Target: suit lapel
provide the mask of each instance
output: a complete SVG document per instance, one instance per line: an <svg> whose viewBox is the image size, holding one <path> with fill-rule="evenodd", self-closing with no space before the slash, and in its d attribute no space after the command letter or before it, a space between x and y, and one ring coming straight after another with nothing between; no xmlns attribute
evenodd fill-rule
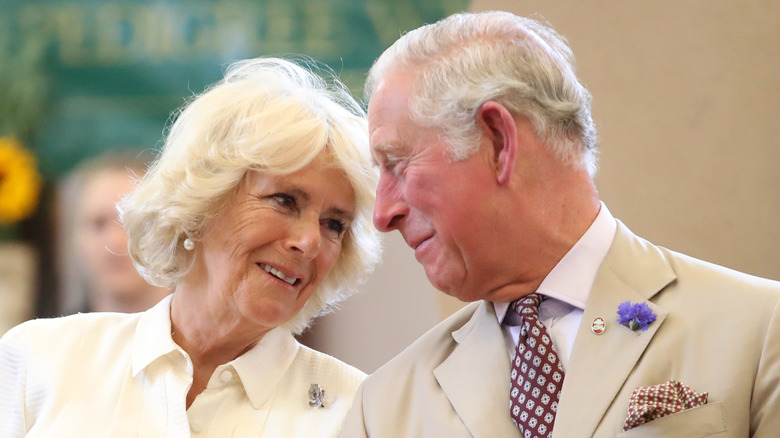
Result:
<svg viewBox="0 0 780 438"><path fill-rule="evenodd" d="M481 302L470 320L461 328L452 333L454 339L457 343L451 354L434 370L434 374L444 393L470 433L475 437L517 436L519 432L509 418L509 383L510 363L500 326L497 321L492 305Z"/></svg>
<svg viewBox="0 0 780 438"><path fill-rule="evenodd" d="M598 273L587 302L567 370L554 432L555 436L572 437L592 437L602 418L655 334L663 324L667 312L648 300L676 278L669 264L658 249L630 232L622 223L618 222L618 228L611 248ZM657 316L657 320L644 332L634 332L617 323L617 307L623 301L646 302ZM601 335L594 335L590 329L592 321L599 316L607 320L607 330Z"/></svg>

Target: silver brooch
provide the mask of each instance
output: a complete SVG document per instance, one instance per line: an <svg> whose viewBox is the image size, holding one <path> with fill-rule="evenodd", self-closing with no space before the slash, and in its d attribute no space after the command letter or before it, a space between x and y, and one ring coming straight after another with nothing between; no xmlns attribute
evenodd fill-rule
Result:
<svg viewBox="0 0 780 438"><path fill-rule="evenodd" d="M324 407L323 400L325 394L325 390L319 387L318 383L311 383L309 390L309 396L310 400L309 402L309 406L314 407L320 407L320 408Z"/></svg>

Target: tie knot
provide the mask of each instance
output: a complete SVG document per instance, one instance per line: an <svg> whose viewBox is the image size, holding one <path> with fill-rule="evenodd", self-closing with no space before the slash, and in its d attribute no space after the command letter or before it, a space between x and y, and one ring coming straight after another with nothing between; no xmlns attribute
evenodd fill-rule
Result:
<svg viewBox="0 0 780 438"><path fill-rule="evenodd" d="M538 317L538 308L542 300L542 297L536 293L532 293L520 298L512 303L512 309L518 314L523 317L528 316L534 316Z"/></svg>

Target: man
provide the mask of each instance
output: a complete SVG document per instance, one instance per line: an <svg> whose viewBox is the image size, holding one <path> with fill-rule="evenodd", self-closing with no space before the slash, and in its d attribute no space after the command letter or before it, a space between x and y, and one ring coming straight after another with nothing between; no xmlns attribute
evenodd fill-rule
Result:
<svg viewBox="0 0 780 438"><path fill-rule="evenodd" d="M675 436L776 437L780 427L780 283L742 274L660 248L634 235L601 204L592 179L596 169L596 133L590 113L590 95L575 76L573 55L563 39L553 30L532 20L501 12L456 15L406 34L383 54L371 69L366 85L372 153L381 170L373 222L382 231L399 230L436 288L471 304L438 325L365 381L346 420L342 437L468 437L553 436L557 438Z"/></svg>

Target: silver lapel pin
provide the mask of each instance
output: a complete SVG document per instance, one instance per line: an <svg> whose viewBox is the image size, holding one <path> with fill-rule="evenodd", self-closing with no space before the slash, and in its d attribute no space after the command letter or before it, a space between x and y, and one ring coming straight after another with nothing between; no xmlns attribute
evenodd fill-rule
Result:
<svg viewBox="0 0 780 438"><path fill-rule="evenodd" d="M311 383L309 390L309 397L311 401L309 401L309 406L314 407L320 407L320 408L324 407L323 400L325 394L325 390L319 387L318 383Z"/></svg>

